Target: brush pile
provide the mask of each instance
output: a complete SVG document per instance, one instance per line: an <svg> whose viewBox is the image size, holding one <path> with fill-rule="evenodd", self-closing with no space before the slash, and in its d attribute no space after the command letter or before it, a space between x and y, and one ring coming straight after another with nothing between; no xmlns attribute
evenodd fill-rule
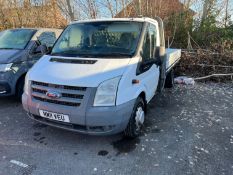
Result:
<svg viewBox="0 0 233 175"><path fill-rule="evenodd" d="M230 51L218 52L207 50L199 49L197 50L191 50L193 51L183 50L182 53L182 57L180 62L175 69L175 71L176 75L181 76L190 76L198 79L199 80L207 81L228 82L233 82L233 52ZM200 77L204 77L205 78L200 78Z"/></svg>

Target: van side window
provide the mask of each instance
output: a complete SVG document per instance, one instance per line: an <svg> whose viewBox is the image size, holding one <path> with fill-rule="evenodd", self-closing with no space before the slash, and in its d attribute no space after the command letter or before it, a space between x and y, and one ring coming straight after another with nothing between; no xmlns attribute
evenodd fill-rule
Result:
<svg viewBox="0 0 233 175"><path fill-rule="evenodd" d="M38 39L42 45L46 45L48 47L52 47L53 45L56 41L56 36L55 32L46 31L46 32L41 33L41 34L38 38Z"/></svg>
<svg viewBox="0 0 233 175"><path fill-rule="evenodd" d="M149 61L150 59L154 59L155 55L156 45L156 41L157 31L156 26L155 26L151 24L149 24L147 28L144 40L142 55L143 61Z"/></svg>

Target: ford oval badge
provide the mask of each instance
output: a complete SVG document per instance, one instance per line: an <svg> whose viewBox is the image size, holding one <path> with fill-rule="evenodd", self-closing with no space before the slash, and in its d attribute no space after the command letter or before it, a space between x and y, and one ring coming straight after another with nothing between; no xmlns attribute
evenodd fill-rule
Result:
<svg viewBox="0 0 233 175"><path fill-rule="evenodd" d="M50 98L56 99L61 98L61 94L57 92L52 91L48 91L46 94L46 96L48 96Z"/></svg>

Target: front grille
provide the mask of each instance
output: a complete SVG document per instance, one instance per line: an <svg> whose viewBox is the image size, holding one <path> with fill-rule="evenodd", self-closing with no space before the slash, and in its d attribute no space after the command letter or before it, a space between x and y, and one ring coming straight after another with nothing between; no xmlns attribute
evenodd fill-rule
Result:
<svg viewBox="0 0 233 175"><path fill-rule="evenodd" d="M77 90L82 91L86 91L86 87L80 87L68 86L64 86L64 89L71 90Z"/></svg>
<svg viewBox="0 0 233 175"><path fill-rule="evenodd" d="M32 88L33 93L34 92L43 93L41 94L46 94L47 92L48 91L39 89L35 88Z"/></svg>
<svg viewBox="0 0 233 175"><path fill-rule="evenodd" d="M75 94L61 93L62 97L72 98L77 99L83 99L84 95ZM46 93L49 91L35 88L32 88L32 92L35 92L40 93L46 95Z"/></svg>
<svg viewBox="0 0 233 175"><path fill-rule="evenodd" d="M32 85L37 85L44 86L48 87L50 85L47 83L40 82L32 81Z"/></svg>
<svg viewBox="0 0 233 175"><path fill-rule="evenodd" d="M32 85L36 85L41 86L50 87L58 89L62 89L73 90L82 91L86 91L87 88L85 87L78 87L74 86L60 85L52 84L41 82L32 81Z"/></svg>
<svg viewBox="0 0 233 175"><path fill-rule="evenodd" d="M62 93L62 97L73 98L79 99L83 99L84 95L71 94L63 93Z"/></svg>
<svg viewBox="0 0 233 175"><path fill-rule="evenodd" d="M76 107L80 106L84 98L87 88L85 87L80 87L63 85L59 85L46 83L42 82L32 81L31 85L32 97L36 100L48 103L56 104L65 106L69 106ZM47 92L55 92L60 94L59 98L51 98L47 96Z"/></svg>
<svg viewBox="0 0 233 175"><path fill-rule="evenodd" d="M74 106L72 107L79 106L80 106L80 103L75 103L62 101L58 101L50 99L43 98L34 96L34 99L45 102L56 104L68 106Z"/></svg>

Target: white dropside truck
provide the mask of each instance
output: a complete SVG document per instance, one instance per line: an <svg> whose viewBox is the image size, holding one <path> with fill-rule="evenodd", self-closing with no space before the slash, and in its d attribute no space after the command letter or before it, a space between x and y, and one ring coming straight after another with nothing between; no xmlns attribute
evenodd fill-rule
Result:
<svg viewBox="0 0 233 175"><path fill-rule="evenodd" d="M28 73L25 80L25 87L22 99L24 108L32 119L45 124L73 131L97 135L112 134L123 132L127 136L136 138L139 134L144 122L147 105L153 97L157 91L162 91L164 87L173 87L173 67L179 60L181 56L181 50L171 49L165 49L163 22L160 18L156 17L155 19L145 18L137 18L96 20L80 21L72 23L65 29L49 54L42 57L33 67Z"/></svg>

